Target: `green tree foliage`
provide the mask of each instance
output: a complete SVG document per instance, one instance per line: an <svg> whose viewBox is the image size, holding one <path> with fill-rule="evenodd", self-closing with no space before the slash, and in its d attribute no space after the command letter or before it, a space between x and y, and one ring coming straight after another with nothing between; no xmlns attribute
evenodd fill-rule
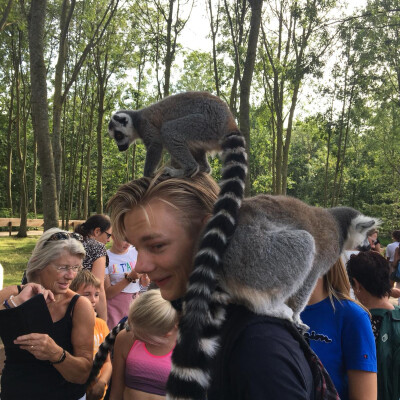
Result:
<svg viewBox="0 0 400 400"><path fill-rule="evenodd" d="M382 219L383 235L400 226L400 56L400 0L367 0L364 7L344 16L335 1L264 0L262 4L261 27L256 49L257 55L248 98L248 126L250 194L265 193L287 193L317 206L349 205ZM146 149L139 143L131 146L127 152L120 152L107 134L107 123L112 112L121 109L139 109L169 94L190 90L204 90L217 94L227 102L240 124L243 81L250 37L253 0L205 0L201 7L210 31L210 53L181 46L180 37L191 24L192 0L83 1L47 0L43 45L48 90L47 113L53 143L60 141L61 153L55 153L60 166L60 216L66 227L71 219L84 219L93 212L104 210L107 202L120 184L142 175ZM31 118L30 77L27 18L30 2L0 0L0 180L1 184L0 211L5 215L23 216L21 208L27 208L28 216L43 213L43 165L37 163L39 152ZM220 178L220 158L210 158L214 178ZM60 28L69 16L70 20L64 37ZM62 80L57 72L57 60L62 60ZM27 197L20 188L26 178ZM107 20L114 5L114 15Z"/></svg>

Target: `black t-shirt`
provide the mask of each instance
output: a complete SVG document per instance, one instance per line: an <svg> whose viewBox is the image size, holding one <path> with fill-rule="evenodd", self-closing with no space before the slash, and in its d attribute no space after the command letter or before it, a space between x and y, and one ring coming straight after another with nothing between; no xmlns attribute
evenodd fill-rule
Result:
<svg viewBox="0 0 400 400"><path fill-rule="evenodd" d="M314 399L314 386L312 374L309 365L299 344L284 325L278 322L278 319L258 316L242 306L230 305L227 311L227 317L222 331L221 350L217 357L212 375L213 379L208 394L208 400L256 400L260 399L307 400Z"/></svg>

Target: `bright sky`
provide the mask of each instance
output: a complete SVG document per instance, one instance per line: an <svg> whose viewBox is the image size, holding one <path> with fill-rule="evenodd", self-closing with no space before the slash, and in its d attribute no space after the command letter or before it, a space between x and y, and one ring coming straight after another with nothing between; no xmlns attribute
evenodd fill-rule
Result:
<svg viewBox="0 0 400 400"><path fill-rule="evenodd" d="M211 51L212 47L211 38L206 38L210 31L209 22L206 9L206 0L194 0L194 6L189 20L181 34L179 41L185 49L207 51ZM348 3L345 9L347 14L351 14L356 9L365 6L368 0L347 0Z"/></svg>

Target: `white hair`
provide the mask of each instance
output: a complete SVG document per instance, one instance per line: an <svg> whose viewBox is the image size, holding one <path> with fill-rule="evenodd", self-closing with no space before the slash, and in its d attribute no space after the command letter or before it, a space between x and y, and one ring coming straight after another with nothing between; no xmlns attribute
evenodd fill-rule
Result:
<svg viewBox="0 0 400 400"><path fill-rule="evenodd" d="M84 258L86 254L83 246L81 242L71 236L67 239L49 240L52 235L62 232L70 235L70 233L57 228L51 228L43 233L36 245L28 262L26 270L26 274L28 282L32 282L35 278L37 272L42 270L52 262L60 257L65 250L72 255Z"/></svg>

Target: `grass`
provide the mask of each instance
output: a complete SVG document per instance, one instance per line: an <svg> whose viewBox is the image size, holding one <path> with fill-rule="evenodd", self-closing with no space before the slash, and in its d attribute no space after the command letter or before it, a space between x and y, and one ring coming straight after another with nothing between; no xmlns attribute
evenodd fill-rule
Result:
<svg viewBox="0 0 400 400"><path fill-rule="evenodd" d="M0 239L0 263L4 269L4 281L3 285L4 287L15 284L19 284L28 261L34 247L37 241L40 236L29 236L26 238L19 238L15 236L2 236Z"/></svg>

